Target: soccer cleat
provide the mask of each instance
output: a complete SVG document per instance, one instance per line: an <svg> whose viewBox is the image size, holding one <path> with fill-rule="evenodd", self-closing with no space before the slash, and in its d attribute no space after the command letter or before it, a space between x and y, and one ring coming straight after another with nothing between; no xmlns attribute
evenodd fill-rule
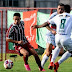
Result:
<svg viewBox="0 0 72 72"><path fill-rule="evenodd" d="M50 56L50 60L51 62L52 55L51 53Z"/></svg>
<svg viewBox="0 0 72 72"><path fill-rule="evenodd" d="M58 71L59 64L57 61L54 65L54 72L58 72L57 69Z"/></svg>
<svg viewBox="0 0 72 72"><path fill-rule="evenodd" d="M45 71L45 69L39 67L39 71Z"/></svg>
<svg viewBox="0 0 72 72"><path fill-rule="evenodd" d="M24 63L25 68L27 71L31 71L31 70L28 64L26 66Z"/></svg>
<svg viewBox="0 0 72 72"><path fill-rule="evenodd" d="M53 64L54 66L53 62L50 62L49 67L48 65L48 69L52 69L51 70L53 69Z"/></svg>

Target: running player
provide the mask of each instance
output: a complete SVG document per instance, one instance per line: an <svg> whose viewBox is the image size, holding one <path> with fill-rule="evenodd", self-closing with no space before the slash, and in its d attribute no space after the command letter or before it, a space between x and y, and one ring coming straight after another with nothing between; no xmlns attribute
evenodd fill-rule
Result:
<svg viewBox="0 0 72 72"><path fill-rule="evenodd" d="M44 67L44 65L47 61L52 52L52 47L55 46L55 35L53 34L48 30L47 34L46 35L46 49L44 53L45 53L43 57L41 62L41 66ZM53 13L50 17L49 20L56 16L58 14L60 14L64 12L64 4L60 3L58 5L57 12ZM43 23L45 24L40 25L36 25L32 26L33 29L38 28L45 27L49 29L47 25L48 25L48 22ZM55 30L56 29L56 25L54 23L53 25L52 23L51 28ZM61 51L61 54L63 54L63 48Z"/></svg>
<svg viewBox="0 0 72 72"><path fill-rule="evenodd" d="M31 71L31 70L28 63L28 59L29 55L33 55L35 59L37 64L38 64L40 72L41 71L45 71L41 66L41 62L36 51L35 50L30 44L27 40L24 33L24 23L25 22L21 21L20 14L19 13L15 13L13 17L14 23L12 24L11 25L8 30L6 34L6 40L7 42L11 42L15 44L15 51L17 51L19 55L23 55L23 57L25 64L24 65L27 71Z"/></svg>
<svg viewBox="0 0 72 72"><path fill-rule="evenodd" d="M72 22L72 15L70 15L70 11L71 9L70 5L65 5L65 8L64 13L60 14L53 18L54 19L49 20L49 23L52 23L50 24L55 23L56 25L56 31L52 29L49 30L54 34L57 34L55 35L56 47L53 52L52 58L48 68L51 69L52 69L54 65L54 72L57 72L59 65L71 56L72 52L72 41L70 37L71 36ZM66 49L66 51L58 61L59 62L54 63L54 62L60 51L60 50L62 47Z"/></svg>

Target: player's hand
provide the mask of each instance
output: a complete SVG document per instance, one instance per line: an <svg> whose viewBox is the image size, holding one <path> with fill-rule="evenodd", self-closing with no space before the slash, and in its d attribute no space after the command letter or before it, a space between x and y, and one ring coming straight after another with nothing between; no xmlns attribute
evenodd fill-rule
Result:
<svg viewBox="0 0 72 72"><path fill-rule="evenodd" d="M25 43L21 40L22 41L18 41L18 44L24 45L22 44Z"/></svg>
<svg viewBox="0 0 72 72"><path fill-rule="evenodd" d="M56 32L55 29L54 31L53 29L52 32L55 36Z"/></svg>
<svg viewBox="0 0 72 72"><path fill-rule="evenodd" d="M34 25L30 27L34 30L36 27L37 29L37 25Z"/></svg>

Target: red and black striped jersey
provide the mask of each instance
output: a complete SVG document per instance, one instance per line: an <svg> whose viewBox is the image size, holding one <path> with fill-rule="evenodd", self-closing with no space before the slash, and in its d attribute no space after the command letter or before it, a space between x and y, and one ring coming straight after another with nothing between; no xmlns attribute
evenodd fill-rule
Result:
<svg viewBox="0 0 72 72"><path fill-rule="evenodd" d="M10 39L19 41L22 40L25 42L23 43L27 43L28 42L25 36L24 31L24 22L22 21L21 20L19 25L15 25L14 23L12 24L11 25L7 31L6 36L6 37Z"/></svg>

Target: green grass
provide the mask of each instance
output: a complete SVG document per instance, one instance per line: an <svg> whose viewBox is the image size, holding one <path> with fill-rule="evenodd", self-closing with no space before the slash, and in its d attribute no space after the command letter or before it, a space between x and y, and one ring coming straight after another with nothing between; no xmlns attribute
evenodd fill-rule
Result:
<svg viewBox="0 0 72 72"><path fill-rule="evenodd" d="M22 57L21 58L18 54L17 57L14 62L14 58L10 58L9 55L9 53L7 58L12 60L14 64L13 68L11 69L5 69L3 65L4 61L0 61L0 72L28 72L25 70L24 63ZM58 72L72 72L72 57L70 57L70 58L63 62L60 66L58 70ZM30 56L28 61L30 66L31 70L30 72L40 72L38 69L38 67L33 56ZM49 70L48 67L48 66L50 62L49 60L48 60L44 67L44 68L46 71L47 72L55 72L53 70ZM61 56L57 57L56 61L60 58L60 57ZM41 58L41 55L38 56Z"/></svg>

